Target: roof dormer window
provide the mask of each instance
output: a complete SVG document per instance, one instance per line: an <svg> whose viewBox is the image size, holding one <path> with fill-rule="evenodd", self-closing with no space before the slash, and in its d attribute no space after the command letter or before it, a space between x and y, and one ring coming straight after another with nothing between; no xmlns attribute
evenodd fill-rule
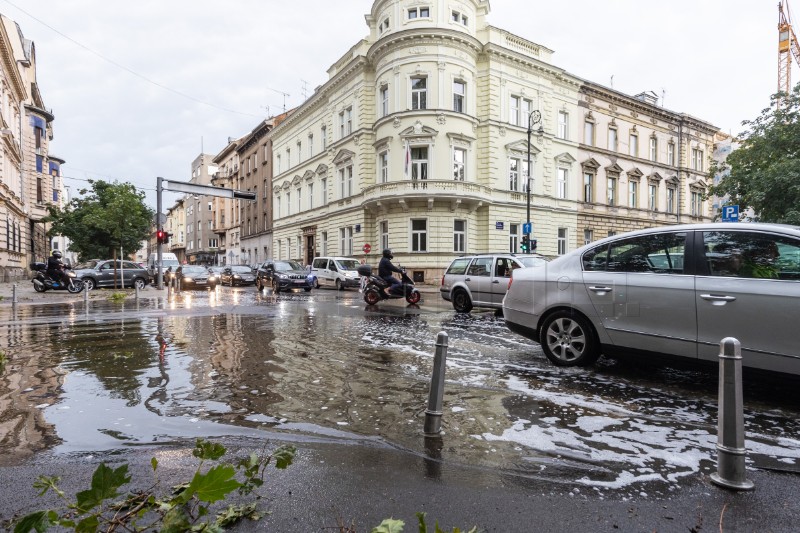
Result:
<svg viewBox="0 0 800 533"><path fill-rule="evenodd" d="M414 7L408 9L408 20L414 19L421 18L430 18L430 7Z"/></svg>

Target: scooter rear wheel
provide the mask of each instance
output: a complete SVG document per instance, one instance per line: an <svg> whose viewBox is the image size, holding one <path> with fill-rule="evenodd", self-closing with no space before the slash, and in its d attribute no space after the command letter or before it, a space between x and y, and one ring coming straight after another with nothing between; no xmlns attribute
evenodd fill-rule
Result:
<svg viewBox="0 0 800 533"><path fill-rule="evenodd" d="M420 301L421 297L421 293L418 291L414 291L412 292L406 296L406 299L409 304L416 304Z"/></svg>
<svg viewBox="0 0 800 533"><path fill-rule="evenodd" d="M367 289L364 294L364 301L369 305L376 305L381 299L381 297L377 290L373 289Z"/></svg>
<svg viewBox="0 0 800 533"><path fill-rule="evenodd" d="M34 290L37 292L42 293L46 291L46 286L42 283L38 283L34 282L33 287L34 285Z"/></svg>

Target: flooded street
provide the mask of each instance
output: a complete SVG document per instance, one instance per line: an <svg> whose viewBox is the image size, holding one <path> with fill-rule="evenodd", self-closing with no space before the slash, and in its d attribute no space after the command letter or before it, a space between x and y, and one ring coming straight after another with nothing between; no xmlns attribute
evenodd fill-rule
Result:
<svg viewBox="0 0 800 533"><path fill-rule="evenodd" d="M59 303L0 308L1 347L8 360L0 382L1 463L12 464L36 452L79 453L166 442L186 437L234 435L260 437L267 431L282 433L287 440L334 439L357 444L377 441L421 456L507 472L509 476L583 486L588 490L657 495L678 489L682 478L716 469L717 374L712 370L659 368L602 359L594 369L563 369L552 366L538 347L509 332L493 311L458 315L433 292L416 308L397 301L367 308L356 291L321 290L275 296L249 287L183 293L167 303L164 299L94 300L86 310L82 298ZM746 374L744 401L749 466L792 471L800 470L800 405L795 382ZM425 439L422 434L436 335L449 333L442 439Z"/></svg>

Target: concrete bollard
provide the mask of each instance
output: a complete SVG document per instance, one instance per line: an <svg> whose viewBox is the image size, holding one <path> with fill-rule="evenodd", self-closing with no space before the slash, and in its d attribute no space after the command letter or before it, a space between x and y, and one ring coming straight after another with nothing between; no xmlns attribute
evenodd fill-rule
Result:
<svg viewBox="0 0 800 533"><path fill-rule="evenodd" d="M740 341L731 337L726 337L720 342L719 365L718 436L716 448L718 453L717 472L710 476L713 483L726 488L738 490L752 490L755 484L745 478L745 457L742 382L742 359Z"/></svg>
<svg viewBox="0 0 800 533"><path fill-rule="evenodd" d="M440 332L437 336L431 384L428 403L428 407L425 412L424 435L436 435L441 433L441 423L447 350L448 348L448 334L445 332Z"/></svg>

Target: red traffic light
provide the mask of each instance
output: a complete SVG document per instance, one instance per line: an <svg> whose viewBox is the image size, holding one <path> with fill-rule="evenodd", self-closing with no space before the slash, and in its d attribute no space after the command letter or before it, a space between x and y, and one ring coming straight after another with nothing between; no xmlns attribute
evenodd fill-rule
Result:
<svg viewBox="0 0 800 533"><path fill-rule="evenodd" d="M164 244L166 241L166 233L162 230L158 230L156 233L157 243L160 244Z"/></svg>

